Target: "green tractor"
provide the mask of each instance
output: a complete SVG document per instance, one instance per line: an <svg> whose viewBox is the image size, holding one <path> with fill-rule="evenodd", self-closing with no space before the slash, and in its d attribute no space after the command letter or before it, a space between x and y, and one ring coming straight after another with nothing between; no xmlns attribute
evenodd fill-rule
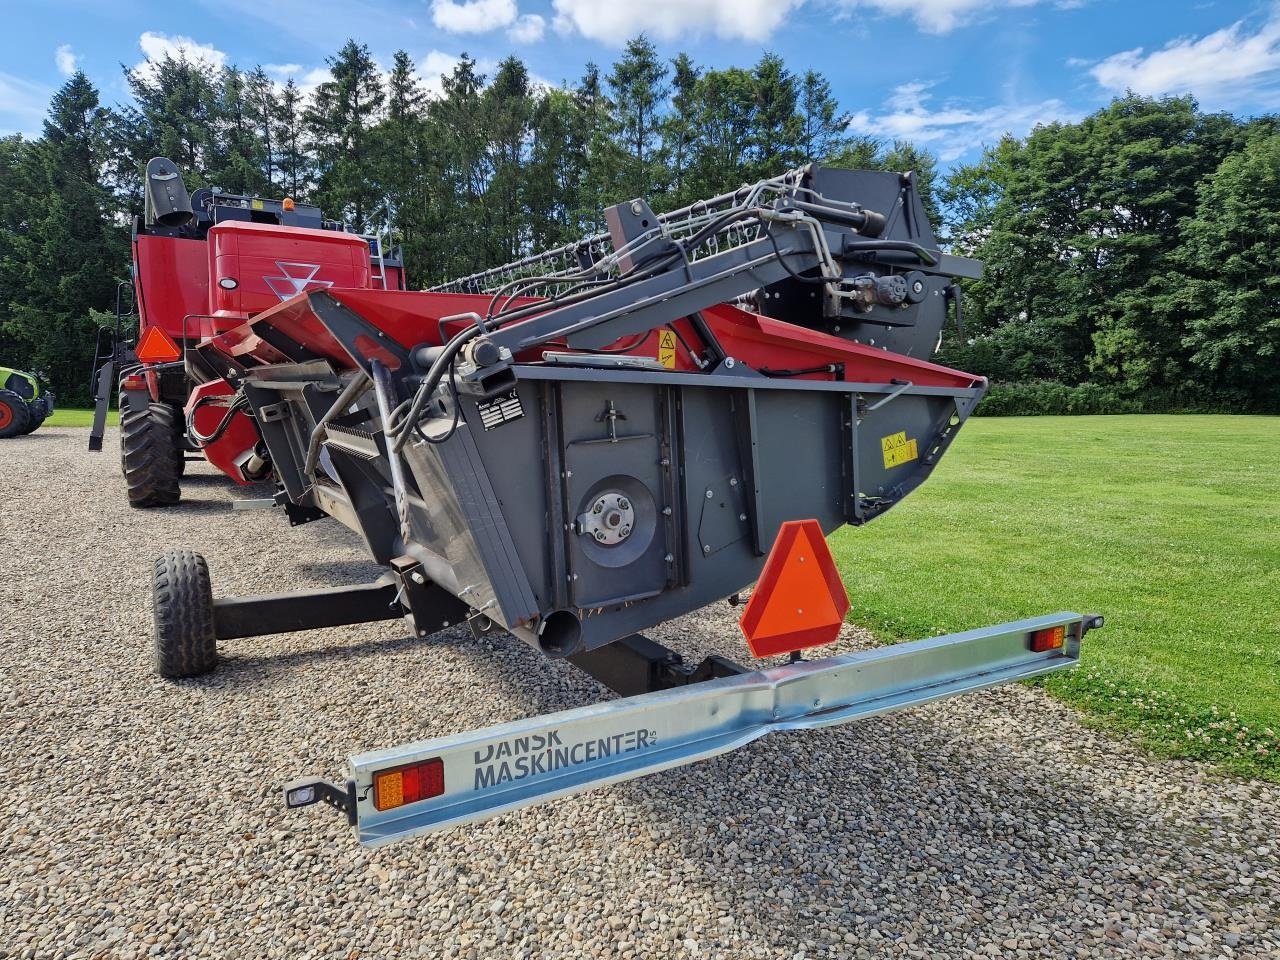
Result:
<svg viewBox="0 0 1280 960"><path fill-rule="evenodd" d="M0 439L29 434L41 425L53 410L54 395L41 383L39 376L10 368L0 366Z"/></svg>

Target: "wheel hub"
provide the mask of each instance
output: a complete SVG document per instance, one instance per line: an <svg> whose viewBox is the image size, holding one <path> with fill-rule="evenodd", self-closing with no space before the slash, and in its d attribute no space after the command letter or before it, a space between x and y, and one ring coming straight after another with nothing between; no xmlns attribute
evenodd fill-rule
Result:
<svg viewBox="0 0 1280 960"><path fill-rule="evenodd" d="M635 512L634 507L627 496L617 491L607 491L596 498L585 513L579 519L579 529L582 534L590 537L598 543L610 546L622 543L631 535L635 521Z"/></svg>

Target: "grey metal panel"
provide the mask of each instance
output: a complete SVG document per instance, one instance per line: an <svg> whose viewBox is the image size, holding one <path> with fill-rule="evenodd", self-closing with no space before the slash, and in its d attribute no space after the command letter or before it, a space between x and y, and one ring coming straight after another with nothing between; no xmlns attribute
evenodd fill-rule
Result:
<svg viewBox="0 0 1280 960"><path fill-rule="evenodd" d="M434 445L418 440L405 447L406 459L413 471L427 514L413 518L415 542L444 558L452 567L465 601L508 628L527 621L538 613L537 601L522 567L481 457L477 451L467 422L460 423L450 440Z"/></svg>

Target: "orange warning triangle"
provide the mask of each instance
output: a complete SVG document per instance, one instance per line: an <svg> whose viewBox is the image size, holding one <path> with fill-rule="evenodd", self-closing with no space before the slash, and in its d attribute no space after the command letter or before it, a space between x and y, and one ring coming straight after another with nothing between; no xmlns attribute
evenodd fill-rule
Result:
<svg viewBox="0 0 1280 960"><path fill-rule="evenodd" d="M847 594L817 520L800 520L783 523L740 621L740 627L754 656L763 657L830 643L836 639L850 605Z"/></svg>
<svg viewBox="0 0 1280 960"><path fill-rule="evenodd" d="M175 361L181 358L182 353L172 338L159 327L152 326L147 328L142 335L135 351L138 360L146 362L155 363Z"/></svg>

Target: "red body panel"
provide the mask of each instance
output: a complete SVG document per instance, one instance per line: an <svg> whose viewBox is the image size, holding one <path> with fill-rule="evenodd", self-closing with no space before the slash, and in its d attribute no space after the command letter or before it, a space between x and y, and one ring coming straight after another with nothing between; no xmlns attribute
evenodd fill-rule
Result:
<svg viewBox="0 0 1280 960"><path fill-rule="evenodd" d="M160 327L177 342L183 338L183 317L207 313L209 306L209 268L207 243L200 240L158 236L138 235L133 240L136 290L140 333L150 326ZM198 335L198 330L190 330L192 336Z"/></svg>
<svg viewBox="0 0 1280 960"><path fill-rule="evenodd" d="M220 437L205 446L202 451L208 461L238 483L244 485L254 480L243 472L245 465L254 452L259 440L257 429L251 417L238 410ZM193 422L197 431L204 435L212 435L227 412L227 404L234 394L233 388L223 380L216 380L197 385L192 391L186 407L187 416L195 408ZM224 403L212 398L227 398Z"/></svg>
<svg viewBox="0 0 1280 960"><path fill-rule="evenodd" d="M214 279L209 288L211 299L205 311L216 316L240 320L270 308L301 293L333 287L369 288L370 284L370 261L368 243L359 236L338 232L243 222L227 222L211 228L208 237L209 273ZM235 286L229 290L221 284L234 282Z"/></svg>
<svg viewBox="0 0 1280 960"><path fill-rule="evenodd" d="M702 312L710 327L730 356L756 370L800 369L833 364L843 364L845 381L875 383L909 381L917 386L968 387L983 382L983 378L925 361L842 339L774 319L724 303ZM425 343L441 343L440 319L473 312L483 315L493 299L488 295L341 289L333 288L324 292L368 321L406 349ZM315 315L306 296L300 296L256 316L218 339L215 346L232 356L271 364L289 360L256 335L254 329L266 324L346 369L356 364ZM610 350L637 356L660 357L662 330L622 339ZM697 369L683 346L676 348L674 369L688 371ZM393 355L370 342L366 352L394 368L398 363ZM683 340L698 348L697 336L686 320L677 325ZM516 358L521 362L537 362L545 349L564 349L552 343ZM802 375L796 379L831 380L835 374L825 372ZM466 320L444 325L446 338L466 324Z"/></svg>

